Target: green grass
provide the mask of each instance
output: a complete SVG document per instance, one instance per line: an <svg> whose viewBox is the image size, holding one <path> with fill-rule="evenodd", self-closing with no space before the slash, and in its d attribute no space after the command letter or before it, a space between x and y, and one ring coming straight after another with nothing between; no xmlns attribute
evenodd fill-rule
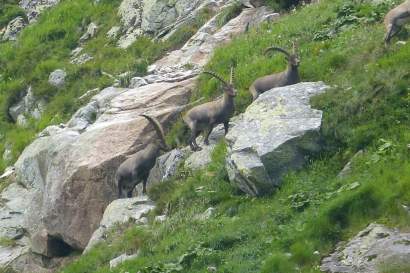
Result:
<svg viewBox="0 0 410 273"><path fill-rule="evenodd" d="M7 26L8 23L15 18L19 16L21 16L26 19L28 19L27 18L23 9L19 7L18 2L19 1L13 0L1 0L0 3L0 29Z"/></svg>
<svg viewBox="0 0 410 273"><path fill-rule="evenodd" d="M5 247L12 247L16 245L16 241L8 238L2 237L0 237L0 246Z"/></svg>
<svg viewBox="0 0 410 273"><path fill-rule="evenodd" d="M243 112L252 98L246 89L256 77L285 68L284 57L280 55L267 59L263 56L263 49L273 44L288 48L293 40L298 40L302 61L300 69L303 81L324 81L333 88L312 100L315 107L324 110L322 133L325 139L323 153L308 159L308 164L303 170L286 174L281 189L271 195L261 198L252 198L236 192L229 183L224 166L226 147L221 142L214 151L212 163L204 170L191 173L181 170L178 177L153 189L150 193L158 205L157 214L168 210L169 220L161 225L154 224L148 229L129 226L125 236L113 235L110 239L62 270L66 273L95 272L208 272L207 266L215 266L219 272L262 272L266 273L319 272L320 260L331 252L339 241L348 239L372 222L408 229L410 220L402 205L410 205L410 156L408 148L410 141L410 125L408 111L410 105L409 74L410 45L393 45L388 50L383 47L383 29L380 16L393 4L377 6L352 1L328 0L293 12L276 23L265 25L258 30L253 30L216 51L207 68L228 77L230 63L236 63L235 83L239 92L236 102L237 112ZM219 94L218 82L208 77L201 77L197 94L192 99L203 96L210 99ZM109 259L139 247L141 255L137 259L129 261L110 271L108 265ZM353 162L352 173L344 178L337 178L337 174L359 149L366 151ZM177 123L168 137L176 143L184 140L183 124ZM198 220L195 216L210 207L216 208L216 215L205 221ZM399 270L387 264L383 269L388 272ZM337 30L331 35L322 35L330 29ZM360 19L352 21L345 18L353 15ZM405 31L400 38L409 39Z"/></svg>
<svg viewBox="0 0 410 273"><path fill-rule="evenodd" d="M5 142L11 144L13 156L9 163L0 158L0 172L9 164L13 163L18 157L22 151L34 138L35 134L51 124L57 124L67 121L71 116L82 104L76 99L90 89L107 87L113 84L112 80L101 72L106 72L113 75L118 75L124 72L131 71L133 76L140 76L146 73L147 66L160 57L167 51L179 47L201 27L212 14L210 10L204 9L192 24L183 28L170 37L167 42L154 42L148 37L141 37L127 49L117 48L115 42L105 36L111 27L118 24L117 8L121 2L120 0L111 1L105 0L96 5L92 1L82 0L69 1L65 0L55 7L44 12L36 24L31 25L22 31L17 44L12 42L0 43L0 143L0 156L4 151ZM18 128L12 121L8 111L9 107L20 100L28 86L32 86L35 97L46 99L47 106L40 120L30 119L26 128ZM99 27L97 36L85 43L83 52L89 53L95 58L84 65L76 65L70 64L70 52L78 46L78 41L90 22L95 22ZM61 89L56 89L48 83L49 74L56 69L64 69L67 73L66 85ZM8 6L17 3L8 0L3 4L3 0L0 12L0 22L9 20L11 10ZM125 85L128 78L122 81Z"/></svg>

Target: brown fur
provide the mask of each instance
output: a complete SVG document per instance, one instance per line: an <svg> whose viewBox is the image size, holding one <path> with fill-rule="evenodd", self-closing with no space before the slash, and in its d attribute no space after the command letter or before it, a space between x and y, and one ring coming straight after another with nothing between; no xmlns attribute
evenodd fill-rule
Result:
<svg viewBox="0 0 410 273"><path fill-rule="evenodd" d="M205 132L204 144L209 145L209 136L215 126L222 123L225 129L225 135L228 131L229 125L229 121L234 112L234 98L236 95L236 90L232 84L233 78L233 70L231 67L231 78L229 84L213 72L204 72L216 78L224 84L224 96L220 99L199 105L189 110L183 118L184 122L187 124L191 131L191 135L189 141L190 148L194 151L202 149L196 144L196 138L201 132Z"/></svg>
<svg viewBox="0 0 410 273"><path fill-rule="evenodd" d="M140 115L145 118L153 125L159 139L147 145L143 150L137 152L124 161L118 168L115 176L118 189L118 194L119 198L128 197L128 198L132 197L132 192L136 185L142 182L143 184L143 193L146 194L146 182L150 171L154 165L157 157L160 155L160 151L163 150L167 151L169 149L165 142L164 131L157 119L146 115Z"/></svg>
<svg viewBox="0 0 410 273"><path fill-rule="evenodd" d="M249 92L250 92L254 101L262 93L276 87L280 87L295 84L300 82L298 68L300 61L298 54L296 52L296 48L294 44L293 53L294 54L290 54L283 49L276 47L270 47L265 50L265 54L270 51L278 51L285 54L286 58L288 62L288 67L285 71L261 77L255 80L249 88Z"/></svg>
<svg viewBox="0 0 410 273"><path fill-rule="evenodd" d="M386 15L384 20L384 24L386 29L386 34L384 40L386 45L388 45L393 37L397 34L406 23L410 22L410 0L406 0L406 1L389 11Z"/></svg>

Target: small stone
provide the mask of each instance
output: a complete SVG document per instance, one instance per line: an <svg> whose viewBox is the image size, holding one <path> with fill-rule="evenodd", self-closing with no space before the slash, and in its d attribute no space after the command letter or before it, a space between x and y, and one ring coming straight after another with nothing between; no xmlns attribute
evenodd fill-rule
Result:
<svg viewBox="0 0 410 273"><path fill-rule="evenodd" d="M207 269L208 272L217 272L217 268L214 266L208 266Z"/></svg>
<svg viewBox="0 0 410 273"><path fill-rule="evenodd" d="M88 26L86 32L80 38L79 42L82 43L83 43L91 38L92 38L96 35L98 30L98 26L93 22L91 22Z"/></svg>
<svg viewBox="0 0 410 273"><path fill-rule="evenodd" d="M5 30L3 35L2 40L5 41L9 40L12 41L17 40L17 36L20 32L27 24L24 18L20 16L18 17L17 17L11 21L10 21Z"/></svg>
<svg viewBox="0 0 410 273"><path fill-rule="evenodd" d="M71 51L70 55L73 57L75 57L79 55L83 49L82 47L79 47L75 48L75 49Z"/></svg>
<svg viewBox="0 0 410 273"><path fill-rule="evenodd" d="M132 255L128 255L125 253L111 260L110 259L109 265L110 263L110 269L112 269L125 262L125 261L137 258L139 256L139 252L136 252L138 253Z"/></svg>
<svg viewBox="0 0 410 273"><path fill-rule="evenodd" d="M93 57L87 53L83 53L85 54L81 54L81 55L74 58L70 60L70 63L74 64L78 64L79 65L84 64L89 61L93 60Z"/></svg>
<svg viewBox="0 0 410 273"><path fill-rule="evenodd" d="M156 216L154 220L155 223L162 223L166 221L167 217L166 215L159 215L161 216Z"/></svg>
<svg viewBox="0 0 410 273"><path fill-rule="evenodd" d="M58 87L56 88L61 88L64 86L65 82L66 75L67 75L65 71L61 69L57 69L51 73L50 74L48 82L53 86Z"/></svg>
<svg viewBox="0 0 410 273"><path fill-rule="evenodd" d="M141 218L136 220L135 223L137 225L147 225L148 223L148 219L147 217L143 217Z"/></svg>
<svg viewBox="0 0 410 273"><path fill-rule="evenodd" d="M6 168L4 172L0 177L0 180L9 177L15 173L15 169L14 166L10 166Z"/></svg>
<svg viewBox="0 0 410 273"><path fill-rule="evenodd" d="M144 78L140 77L133 77L130 82L129 88L137 88L141 86L147 85L148 83Z"/></svg>
<svg viewBox="0 0 410 273"><path fill-rule="evenodd" d="M120 32L121 28L118 26L113 26L107 33L107 38L112 39L116 39Z"/></svg>
<svg viewBox="0 0 410 273"><path fill-rule="evenodd" d="M211 207L206 210L206 211L201 214L196 216L195 218L199 220L206 220L211 218L215 213L216 209L212 207Z"/></svg>

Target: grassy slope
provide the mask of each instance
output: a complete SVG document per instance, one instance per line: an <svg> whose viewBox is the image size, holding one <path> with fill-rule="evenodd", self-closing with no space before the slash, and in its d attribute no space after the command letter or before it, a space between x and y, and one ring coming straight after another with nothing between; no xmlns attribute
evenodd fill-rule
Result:
<svg viewBox="0 0 410 273"><path fill-rule="evenodd" d="M17 44L10 42L0 44L0 155L3 154L5 143L11 143L13 159L6 163L0 156L0 172L9 164L14 162L26 145L30 143L35 134L49 125L67 121L70 117L82 104L76 99L88 90L96 88L102 88L112 85L112 80L101 72L107 72L113 75L117 75L127 71L133 71L133 76L144 74L148 65L158 58L166 51L176 47L192 36L200 26L213 15L211 11L204 9L195 20L173 35L168 42L153 42L148 38L142 37L126 50L117 48L115 42L106 37L107 32L112 26L120 24L117 12L120 1L101 0L97 6L92 1L84 0L61 1L58 6L43 13L36 24L29 26L22 32ZM26 128L17 127L12 123L8 114L8 108L18 100L30 84L36 96L46 99L48 104L41 120L30 120ZM78 41L90 22L95 22L99 27L97 36L86 43L82 53L89 53L95 58L83 65L74 65L69 63L71 50L79 46ZM68 74L65 87L59 91L48 84L48 77L51 72L59 68L65 69ZM0 21L8 21L10 16L14 16L17 9L16 0L1 0ZM8 4L3 6L3 2Z"/></svg>
<svg viewBox="0 0 410 273"><path fill-rule="evenodd" d="M387 51L382 44L383 30L380 19L388 6L375 8L365 4L343 5L352 1L328 0L283 17L278 23L265 26L240 37L225 47L218 50L208 67L227 76L230 63L237 65L235 82L240 92L237 102L238 110L242 112L251 99L246 89L255 77L284 68L283 56L267 59L262 56L263 49L273 43L288 47L290 40L298 39L303 62L301 66L302 78L307 81L323 80L334 88L313 100L315 107L324 110L323 133L326 139L324 153L309 159L309 164L304 170L287 174L280 190L268 197L258 199L250 198L235 192L229 184L224 166L225 144L221 143L214 153L213 163L205 170L189 174L182 170L178 178L153 190L150 195L158 202L158 213L169 207L170 218L166 223L147 229L131 226L124 231L113 235L108 243L102 244L63 270L67 273L92 272L207 272L207 266L216 266L219 272L283 272L319 272L320 259L329 253L338 241L348 238L373 221L392 226L397 226L408 230L410 220L402 205L410 205L410 166L408 145L410 141L409 103L410 60L410 44L400 46L394 45ZM141 256L135 260L127 262L111 271L107 265L110 259L124 252L131 253L139 248ZM366 152L355 161L352 174L342 180L335 176L359 148ZM200 79L198 96L216 96L217 82L204 77ZM212 206L216 208L216 215L207 221L196 220L194 216ZM386 268L384 272L394 272L394 268ZM404 32L401 37L408 40L408 35ZM177 137L176 128L171 134ZM202 192L195 190L203 186Z"/></svg>

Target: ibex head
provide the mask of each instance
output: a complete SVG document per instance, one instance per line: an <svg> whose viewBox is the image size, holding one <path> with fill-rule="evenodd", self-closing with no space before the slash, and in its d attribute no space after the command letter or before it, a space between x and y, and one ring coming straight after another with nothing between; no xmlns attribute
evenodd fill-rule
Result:
<svg viewBox="0 0 410 273"><path fill-rule="evenodd" d="M237 93L237 91L234 87L233 83L234 73L233 67L231 67L230 80L229 84L218 75L215 72L209 71L202 72L210 75L222 82L224 86L223 85L224 92L230 96L235 97Z"/></svg>
<svg viewBox="0 0 410 273"><path fill-rule="evenodd" d="M297 51L297 46L293 41L293 53L291 54L287 51L281 48L277 47L270 47L266 49L265 49L264 53L266 54L271 51L276 51L280 52L284 54L286 59L290 65L294 67L298 67L300 63L300 59L299 55Z"/></svg>

